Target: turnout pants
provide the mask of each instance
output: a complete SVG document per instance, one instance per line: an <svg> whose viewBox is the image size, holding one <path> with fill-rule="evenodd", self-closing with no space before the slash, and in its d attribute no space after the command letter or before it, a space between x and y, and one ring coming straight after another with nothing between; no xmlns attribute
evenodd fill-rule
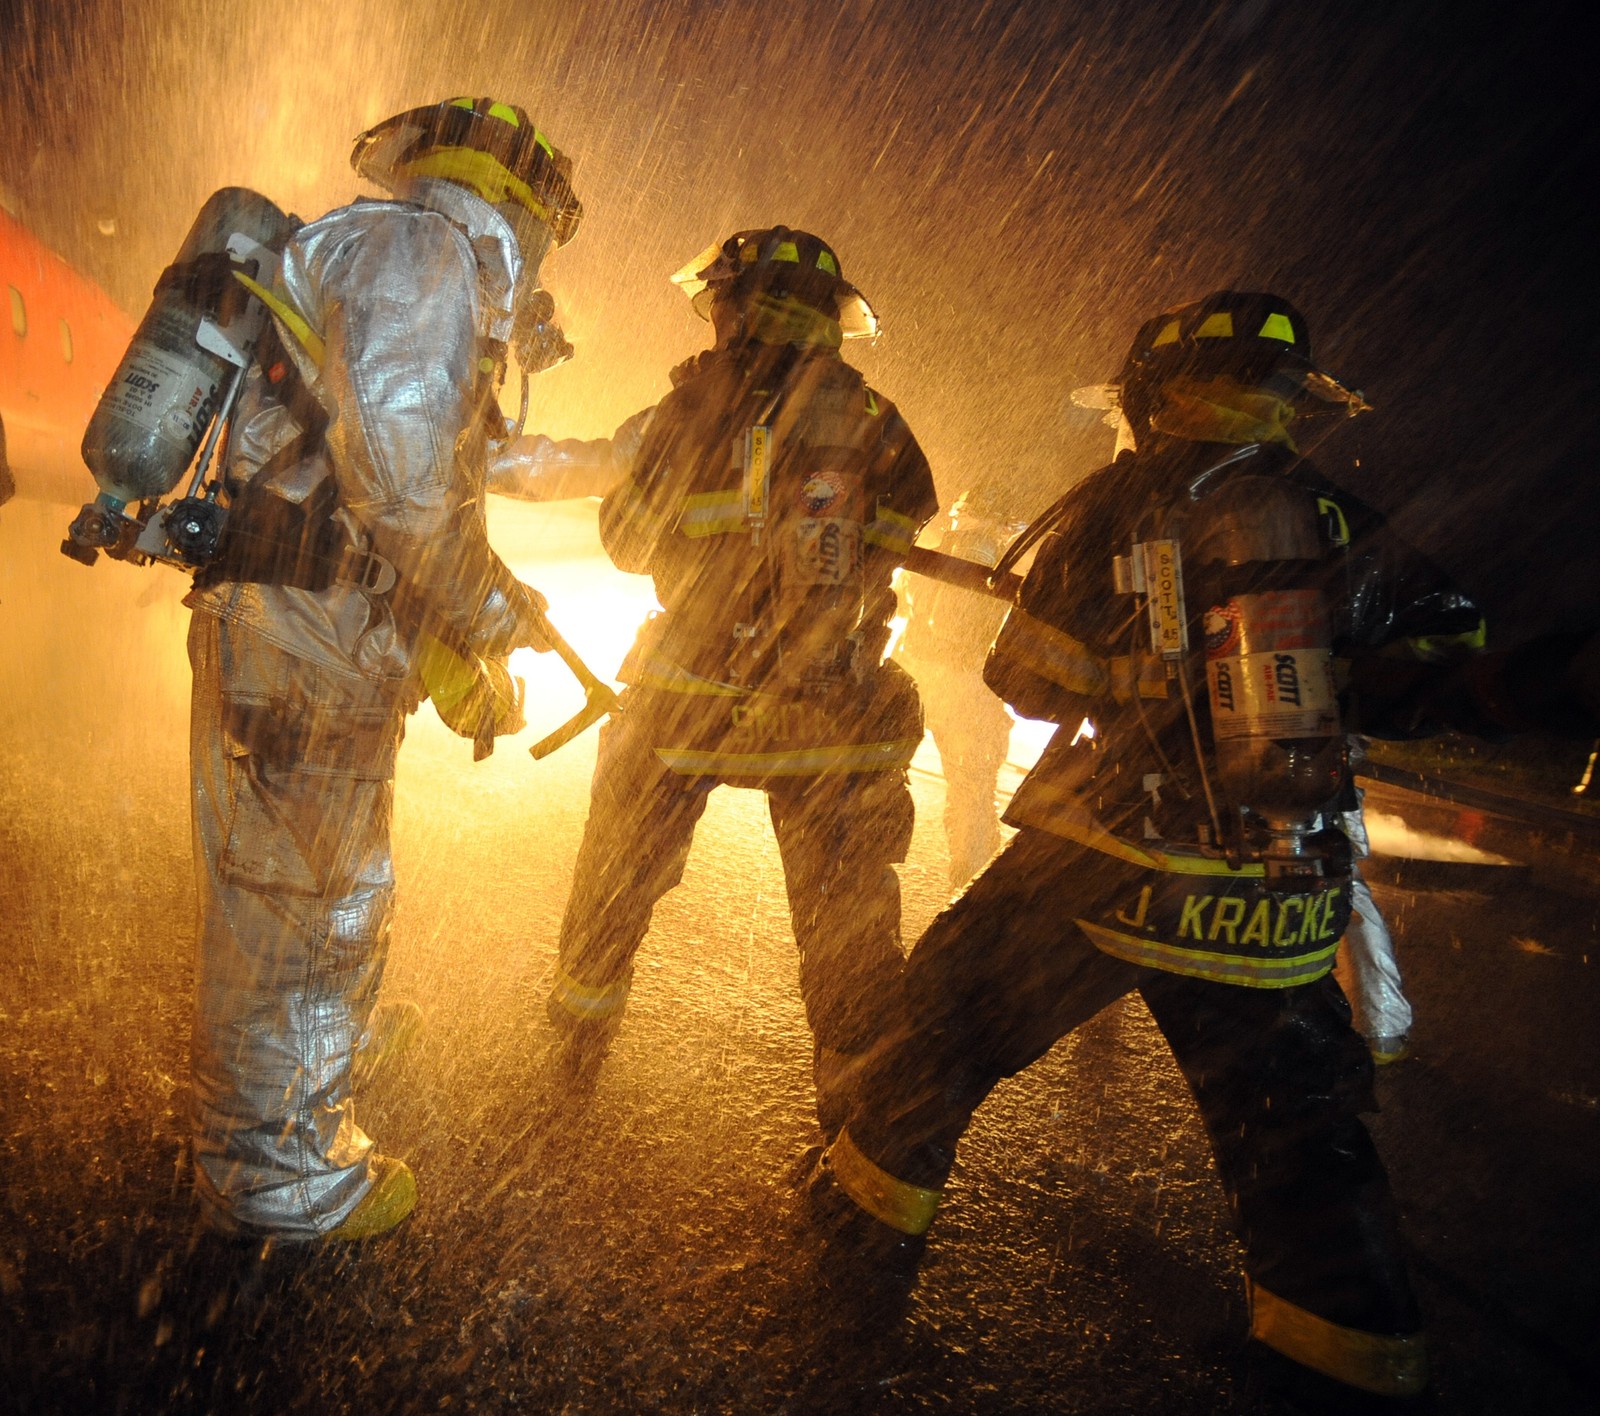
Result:
<svg viewBox="0 0 1600 1416"><path fill-rule="evenodd" d="M194 674L191 729L192 810L200 912L192 1048L195 1184L210 1220L226 1230L310 1239L338 1226L370 1190L372 1143L356 1122L350 1084L350 1064L381 983L395 893L390 848L393 762L404 722L401 686L333 672L287 653L254 633L198 611L192 621L188 647Z"/></svg>
<svg viewBox="0 0 1600 1416"><path fill-rule="evenodd" d="M1405 1383L1421 1371L1420 1320L1402 1261L1394 1206L1383 1166L1357 1112L1371 1108L1372 1059L1351 1026L1349 1006L1332 978L1281 989L1251 988L1142 968L1098 951L1072 921L1096 917L1135 888L1142 869L1034 829L1025 829L932 925L910 954L904 977L904 1014L862 1073L838 1164L840 1180L860 1205L911 1233L918 1227L889 1213L898 1200L915 1209L921 1191L925 1226L974 1111L998 1081L1027 1067L1064 1035L1131 990L1140 992L1194 1093L1244 1245L1256 1335L1294 1358L1355 1384L1383 1390L1387 1370L1365 1381L1350 1374L1367 1359L1406 1368ZM1336 1356L1314 1361L1305 1352L1326 1347Z"/></svg>
<svg viewBox="0 0 1600 1416"><path fill-rule="evenodd" d="M858 1054L875 1034L875 1021L894 989L902 960L899 944L900 896L895 864L905 859L914 812L904 769L768 778L758 784L765 791L784 869L791 919L800 956L800 988L817 1047L819 1086L841 1065L838 1054ZM633 691L627 708L602 727L588 815L561 932L559 969L552 1001L554 1015L595 1022L618 1019L626 1003L634 957L647 932L655 902L678 884L708 795L724 778L681 774L668 768L654 752L659 722L651 709L652 695Z"/></svg>

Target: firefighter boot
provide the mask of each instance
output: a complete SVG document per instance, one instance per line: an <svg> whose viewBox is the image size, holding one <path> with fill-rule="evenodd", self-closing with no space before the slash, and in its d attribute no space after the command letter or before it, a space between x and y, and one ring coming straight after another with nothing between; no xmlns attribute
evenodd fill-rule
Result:
<svg viewBox="0 0 1600 1416"><path fill-rule="evenodd" d="M556 1037L553 1059L561 1075L572 1089L579 1092L592 1089L621 1025L621 1012L590 1018L579 1018L561 1004L559 997L553 996L547 1001L546 1012Z"/></svg>
<svg viewBox="0 0 1600 1416"><path fill-rule="evenodd" d="M394 1229L409 1215L417 1203L418 1191L414 1175L404 1161L390 1157L376 1156L371 1163L373 1182L367 1194L341 1224L323 1236L325 1241L344 1242L370 1239Z"/></svg>
<svg viewBox="0 0 1600 1416"><path fill-rule="evenodd" d="M807 1204L812 1222L822 1237L823 1251L819 1264L825 1284L833 1277L843 1288L862 1281L902 1283L908 1293L926 1250L925 1233L938 1192L918 1192L935 1198L926 1208L926 1220L918 1216L903 1222L921 1225L914 1233L878 1218L859 1202L837 1171L842 1161L848 1174L854 1175L858 1154L845 1131L838 1140L821 1153L807 1182Z"/></svg>

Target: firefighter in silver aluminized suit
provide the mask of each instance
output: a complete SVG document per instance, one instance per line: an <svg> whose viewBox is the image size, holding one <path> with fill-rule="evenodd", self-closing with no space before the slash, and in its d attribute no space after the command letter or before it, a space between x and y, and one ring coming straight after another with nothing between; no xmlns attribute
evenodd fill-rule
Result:
<svg viewBox="0 0 1600 1416"><path fill-rule="evenodd" d="M1005 606L993 598L924 577L906 576L902 596L906 625L896 656L915 677L945 779L944 821L949 852L949 879L953 888L963 885L988 862L1002 842L995 797L999 773L1008 752L1012 720L1003 703L988 690L982 679L983 661L1004 618ZM1025 529L1025 523L1008 517L994 488L980 487L964 493L940 520L937 550L992 568L1012 539Z"/></svg>
<svg viewBox="0 0 1600 1416"><path fill-rule="evenodd" d="M406 716L423 696L422 646L472 664L542 641L540 598L515 579L489 547L482 503L488 437L505 431L495 396L507 343L518 338L548 244L570 238L580 216L566 162L519 107L461 98L396 116L359 137L351 160L359 174L390 190L395 200L360 200L303 226L289 242L276 288L268 292L278 345L262 353L238 416L227 475L232 505L228 540L191 595L193 813L201 912L193 1048L196 1184L208 1220L223 1231L296 1240L361 1238L393 1228L415 1205L416 1183L402 1160L380 1155L358 1124L351 1093L352 1058L365 1039L384 968L394 894L390 826L395 760ZM494 702L486 730L516 727L514 710Z"/></svg>

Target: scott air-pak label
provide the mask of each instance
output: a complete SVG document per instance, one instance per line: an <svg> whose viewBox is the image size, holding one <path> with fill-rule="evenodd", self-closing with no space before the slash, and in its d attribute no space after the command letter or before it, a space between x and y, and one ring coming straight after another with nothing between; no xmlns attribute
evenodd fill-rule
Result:
<svg viewBox="0 0 1600 1416"><path fill-rule="evenodd" d="M836 587L859 582L862 564L864 492L859 474L833 469L813 472L802 481L788 518L784 585L799 587Z"/></svg>
<svg viewBox="0 0 1600 1416"><path fill-rule="evenodd" d="M1218 742L1247 738L1279 739L1336 736L1342 731L1333 680L1327 620L1320 591L1306 589L1240 595L1207 611L1204 628L1213 731Z"/></svg>
<svg viewBox="0 0 1600 1416"><path fill-rule="evenodd" d="M191 455L210 420L217 389L207 369L146 343L132 349L105 396L107 412L168 440Z"/></svg>

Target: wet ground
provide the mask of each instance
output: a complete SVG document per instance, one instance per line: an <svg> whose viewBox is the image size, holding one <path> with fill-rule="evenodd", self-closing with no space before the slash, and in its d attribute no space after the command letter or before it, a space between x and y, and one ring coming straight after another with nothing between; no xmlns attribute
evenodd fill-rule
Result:
<svg viewBox="0 0 1600 1416"><path fill-rule="evenodd" d="M902 1314L853 1284L829 1284L793 1183L814 1137L806 1034L777 856L759 796L715 794L682 886L659 907L625 1027L593 1093L577 1092L553 1064L541 1004L585 805L594 734L537 766L515 742L482 766L427 713L414 721L402 759L396 835L402 898L389 990L423 1003L429 1026L412 1053L363 1098L363 1123L418 1173L423 1202L400 1232L358 1250L313 1255L237 1253L195 1236L185 1153L187 1010L193 906L184 787L185 678L178 576L106 564L88 572L53 554L62 512L15 503L0 514L0 636L9 668L0 731L0 1410L37 1411L1221 1411L1280 1410L1238 1355L1245 1315L1235 1249L1195 1112L1142 1005L1115 1008L990 1099L970 1136L922 1274ZM1418 1009L1415 1057L1382 1075L1376 1130L1404 1209L1445 1412L1589 1411L1596 1391L1600 1059L1595 1048L1600 899L1463 872L1426 891L1380 885ZM496 538L550 595L572 638L613 664L643 601L641 582L601 579L580 507L498 513ZM946 895L938 777L917 773L919 829L903 876L909 939ZM534 724L545 730L577 703L566 688Z"/></svg>

